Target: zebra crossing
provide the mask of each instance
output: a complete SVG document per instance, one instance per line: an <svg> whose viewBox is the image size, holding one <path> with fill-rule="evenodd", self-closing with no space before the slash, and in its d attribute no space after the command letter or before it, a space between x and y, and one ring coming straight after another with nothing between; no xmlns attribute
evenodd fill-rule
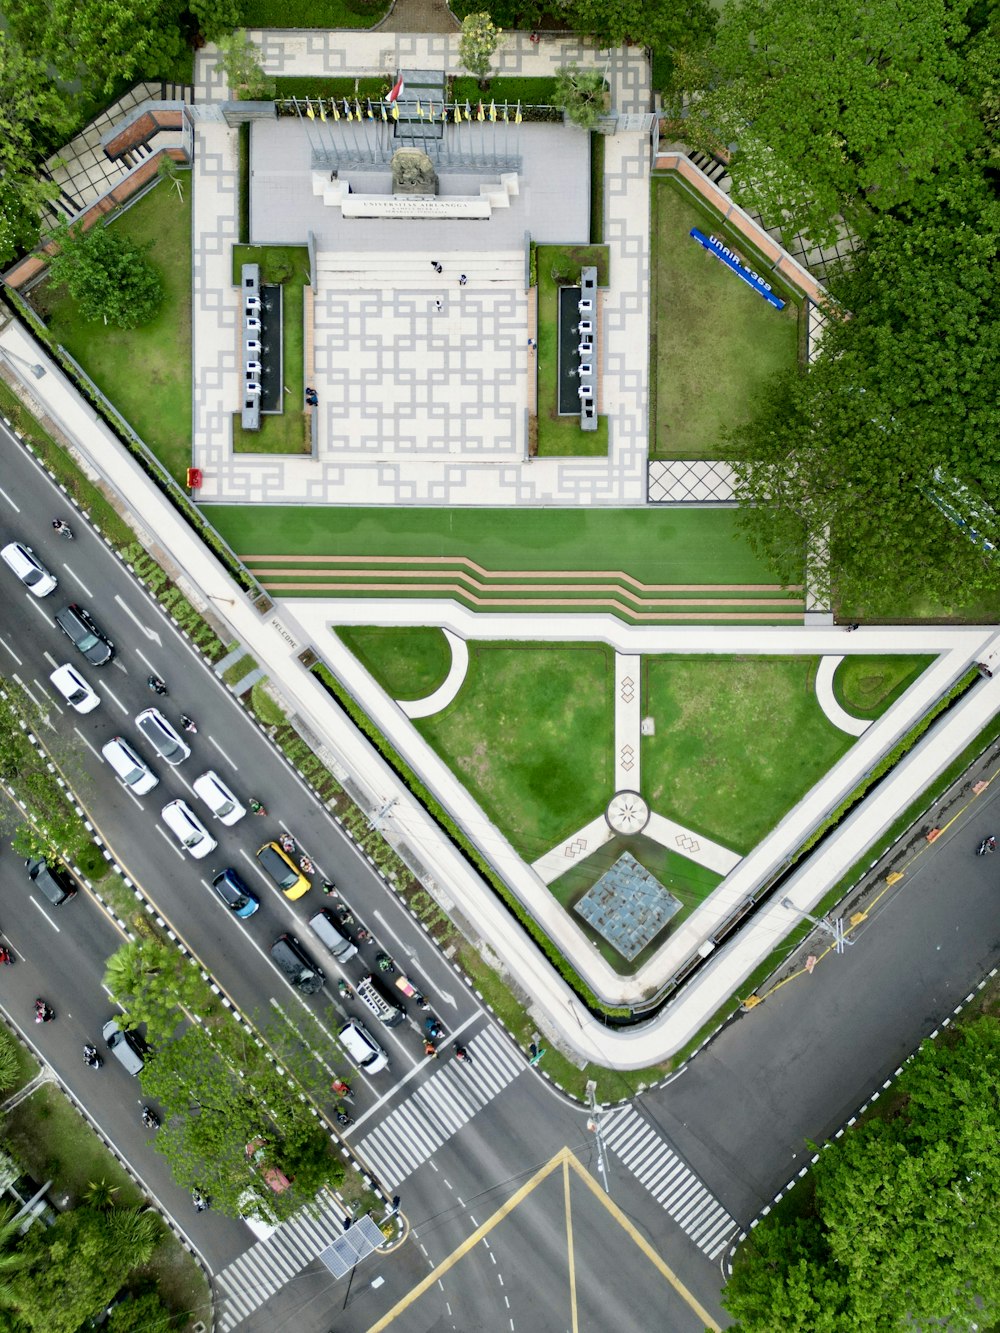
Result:
<svg viewBox="0 0 1000 1333"><path fill-rule="evenodd" d="M257 1309L343 1234L344 1213L330 1194L324 1192L290 1219L279 1226L271 1236L254 1244L218 1274L214 1278L219 1297L216 1327L218 1333L228 1333Z"/></svg>
<svg viewBox="0 0 1000 1333"><path fill-rule="evenodd" d="M737 1224L699 1179L669 1146L666 1140L631 1105L618 1112L609 1114L603 1121L602 1136L605 1143L697 1246L711 1259L715 1259L726 1247L738 1228Z"/></svg>
<svg viewBox="0 0 1000 1333"><path fill-rule="evenodd" d="M451 1059L421 1084L372 1131L351 1144L360 1159L371 1167L384 1187L393 1193L403 1181L502 1091L526 1067L524 1059L498 1029L491 1026L465 1044L472 1062L466 1063Z"/></svg>

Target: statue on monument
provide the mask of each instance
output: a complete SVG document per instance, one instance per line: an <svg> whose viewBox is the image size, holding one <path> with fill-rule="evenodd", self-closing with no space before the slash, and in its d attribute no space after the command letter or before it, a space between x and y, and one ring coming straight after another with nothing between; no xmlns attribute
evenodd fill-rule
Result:
<svg viewBox="0 0 1000 1333"><path fill-rule="evenodd" d="M417 148L400 148L393 155L391 165L393 195L416 195L433 196L437 194L438 184L437 175L428 154Z"/></svg>

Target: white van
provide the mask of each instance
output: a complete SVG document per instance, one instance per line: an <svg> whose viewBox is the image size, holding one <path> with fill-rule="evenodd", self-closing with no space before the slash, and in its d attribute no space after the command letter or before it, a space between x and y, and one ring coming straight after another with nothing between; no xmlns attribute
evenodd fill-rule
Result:
<svg viewBox="0 0 1000 1333"><path fill-rule="evenodd" d="M311 930L339 963L343 964L358 953L356 945L342 934L335 924L331 914L326 909L321 909L308 919L308 925Z"/></svg>
<svg viewBox="0 0 1000 1333"><path fill-rule="evenodd" d="M338 1031L338 1039L348 1054L362 1070L368 1073L376 1073L389 1067L389 1060L386 1053L359 1022L351 1019Z"/></svg>
<svg viewBox="0 0 1000 1333"><path fill-rule="evenodd" d="M189 808L183 800L176 800L163 807L161 814L164 822L180 844L197 860L206 856L217 847L217 843L210 835L205 827Z"/></svg>
<svg viewBox="0 0 1000 1333"><path fill-rule="evenodd" d="M118 778L137 795L146 794L158 784L158 778L124 738L116 735L102 747L102 754Z"/></svg>

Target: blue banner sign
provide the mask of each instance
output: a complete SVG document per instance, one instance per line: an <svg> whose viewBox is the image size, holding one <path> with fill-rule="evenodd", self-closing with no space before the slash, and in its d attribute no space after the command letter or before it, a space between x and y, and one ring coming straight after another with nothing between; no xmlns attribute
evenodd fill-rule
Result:
<svg viewBox="0 0 1000 1333"><path fill-rule="evenodd" d="M707 236L696 228L692 228L689 234L704 248L713 254L776 309L784 309L785 302L774 294L770 285L741 261L734 251L730 249L716 236Z"/></svg>

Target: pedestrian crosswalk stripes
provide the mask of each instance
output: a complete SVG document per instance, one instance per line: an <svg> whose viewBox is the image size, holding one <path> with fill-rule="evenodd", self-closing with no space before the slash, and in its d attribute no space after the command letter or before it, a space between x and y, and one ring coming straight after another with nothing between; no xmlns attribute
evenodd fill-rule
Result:
<svg viewBox="0 0 1000 1333"><path fill-rule="evenodd" d="M229 1333L343 1234L343 1213L330 1194L324 1193L275 1230L273 1235L256 1243L215 1276L215 1282L219 1295L217 1327L218 1333Z"/></svg>
<svg viewBox="0 0 1000 1333"><path fill-rule="evenodd" d="M497 1028L490 1026L465 1044L471 1060L465 1063L452 1058L419 1086L371 1132L351 1144L361 1161L369 1166L386 1189L393 1193L403 1181L492 1100L526 1067L524 1059Z"/></svg>
<svg viewBox="0 0 1000 1333"><path fill-rule="evenodd" d="M699 1248L712 1260L721 1254L737 1230L737 1223L659 1134L631 1105L620 1111L609 1114L603 1121L602 1134L605 1143Z"/></svg>

